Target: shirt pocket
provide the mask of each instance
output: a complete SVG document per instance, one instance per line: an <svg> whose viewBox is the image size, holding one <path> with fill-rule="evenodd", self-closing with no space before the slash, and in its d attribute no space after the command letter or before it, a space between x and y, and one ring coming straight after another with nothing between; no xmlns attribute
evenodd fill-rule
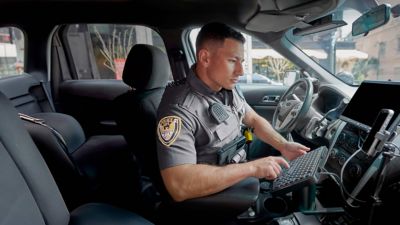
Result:
<svg viewBox="0 0 400 225"><path fill-rule="evenodd" d="M236 120L234 115L231 114L227 120L220 124L216 127L215 133L219 140L222 141L229 137L233 135L235 137L239 134L238 129L239 125L237 120Z"/></svg>

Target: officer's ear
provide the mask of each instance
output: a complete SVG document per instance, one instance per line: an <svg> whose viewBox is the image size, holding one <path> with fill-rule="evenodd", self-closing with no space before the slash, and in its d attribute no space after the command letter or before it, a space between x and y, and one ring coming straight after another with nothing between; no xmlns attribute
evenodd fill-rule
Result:
<svg viewBox="0 0 400 225"><path fill-rule="evenodd" d="M210 62L210 53L207 49L203 48L198 51L197 62L199 64L200 64L205 67L209 67L208 66Z"/></svg>

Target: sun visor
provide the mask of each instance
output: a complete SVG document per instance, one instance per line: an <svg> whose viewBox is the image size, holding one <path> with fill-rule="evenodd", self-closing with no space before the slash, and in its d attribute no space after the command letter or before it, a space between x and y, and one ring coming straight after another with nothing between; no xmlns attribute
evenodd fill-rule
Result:
<svg viewBox="0 0 400 225"><path fill-rule="evenodd" d="M258 0L259 10L249 21L246 26L246 29L261 32L277 32L285 30L292 27L304 27L305 23L312 21L327 14L339 6L345 0Z"/></svg>
<svg viewBox="0 0 400 225"><path fill-rule="evenodd" d="M271 32L269 31L278 32L284 30L292 26L298 22L302 22L302 18L299 18L295 16L289 15L274 15L259 13L254 17L252 18L246 26L246 29L249 30L261 32Z"/></svg>

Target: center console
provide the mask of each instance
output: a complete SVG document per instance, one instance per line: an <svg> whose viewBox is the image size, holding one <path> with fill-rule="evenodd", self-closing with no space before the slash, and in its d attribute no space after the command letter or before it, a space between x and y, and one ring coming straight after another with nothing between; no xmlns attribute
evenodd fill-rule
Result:
<svg viewBox="0 0 400 225"><path fill-rule="evenodd" d="M352 124L346 123L343 129L338 131L340 133L336 141L331 148L330 155L325 166L326 170L335 174L340 175L342 169L349 157L362 147L363 141L366 137L368 133ZM362 176L372 161L363 153L355 154L347 164L345 170L343 170L343 182L351 186L355 184Z"/></svg>
<svg viewBox="0 0 400 225"><path fill-rule="evenodd" d="M400 120L400 103L397 99L396 93L400 93L400 82L383 82L365 81L360 86L339 119L335 123L334 133L329 143L329 156L321 174L321 179L315 184L283 196L268 196L264 201L264 208L268 209L270 203L282 212L281 216L274 217L269 224L289 224L293 225L314 224L357 225L366 224L373 225L382 224L391 219L397 218L397 211L387 205L391 202L395 203L400 200L400 188L393 187L400 187L400 149L393 143ZM390 112L390 116L385 115L381 118L382 112ZM363 146L366 139L369 147Z"/></svg>

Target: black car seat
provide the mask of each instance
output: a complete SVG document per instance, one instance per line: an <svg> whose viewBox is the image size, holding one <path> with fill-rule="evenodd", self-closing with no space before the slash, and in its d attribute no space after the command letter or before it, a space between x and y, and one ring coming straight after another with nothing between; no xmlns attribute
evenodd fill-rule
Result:
<svg viewBox="0 0 400 225"><path fill-rule="evenodd" d="M39 77L25 73L20 75L4 78L0 84L0 89L11 102L18 112L35 117L23 117L28 119L25 123L26 127L34 140L52 173L69 209L72 209L85 202L92 201L101 201L128 207L139 207L137 199L137 184L136 166L132 158L132 152L128 149L127 144L122 135L107 135L85 136L81 126L74 118L68 115L55 112L51 103L50 93Z"/></svg>
<svg viewBox="0 0 400 225"><path fill-rule="evenodd" d="M123 73L123 81L132 88L131 90L119 96L114 100L116 107L116 121L126 140L133 150L138 159L138 164L140 165L142 178L150 178L151 182L160 195L160 203L156 209L156 221L160 224L203 224L205 223L222 224L219 222L234 218L249 207L257 199L259 190L259 184L258 179L254 178L247 179L227 189L219 194L178 203L173 202L164 185L160 174L157 155L157 138L156 134L157 120L157 110L169 78L171 72L167 55L162 51L156 47L143 44L139 44L132 47L127 59ZM144 189L152 185L147 183L141 185ZM146 201L150 203L152 199L147 198ZM145 196L148 193L143 189Z"/></svg>
<svg viewBox="0 0 400 225"><path fill-rule="evenodd" d="M132 47L127 58L122 76L124 83L131 87L129 91L117 97L114 101L116 110L116 122L128 144L133 150L136 156L141 172L142 196L145 197L144 203L156 204L159 199L155 190L161 192L161 196L166 196L166 192L162 183L158 165L157 157L156 134L155 130L157 121L157 110L166 86L171 74L170 66L167 55L160 49L154 46L143 44L137 44Z"/></svg>
<svg viewBox="0 0 400 225"><path fill-rule="evenodd" d="M108 224L121 225L132 225L141 224L146 225L151 223L140 216L127 210L117 208L109 205L98 203L85 204L70 213L67 208L53 178L46 164L20 119L18 118L16 109L12 106L9 100L0 92L0 185L0 224L11 225L19 225L23 224L38 225L104 225Z"/></svg>
<svg viewBox="0 0 400 225"><path fill-rule="evenodd" d="M137 208L135 204L139 193L138 182L137 167L130 151L122 135L97 135L86 138L82 128L76 119L66 114L51 112L44 112L40 113L34 113L29 116L20 114L24 121L26 127L45 160L70 210L86 202L95 201L105 202L123 207L132 208Z"/></svg>

